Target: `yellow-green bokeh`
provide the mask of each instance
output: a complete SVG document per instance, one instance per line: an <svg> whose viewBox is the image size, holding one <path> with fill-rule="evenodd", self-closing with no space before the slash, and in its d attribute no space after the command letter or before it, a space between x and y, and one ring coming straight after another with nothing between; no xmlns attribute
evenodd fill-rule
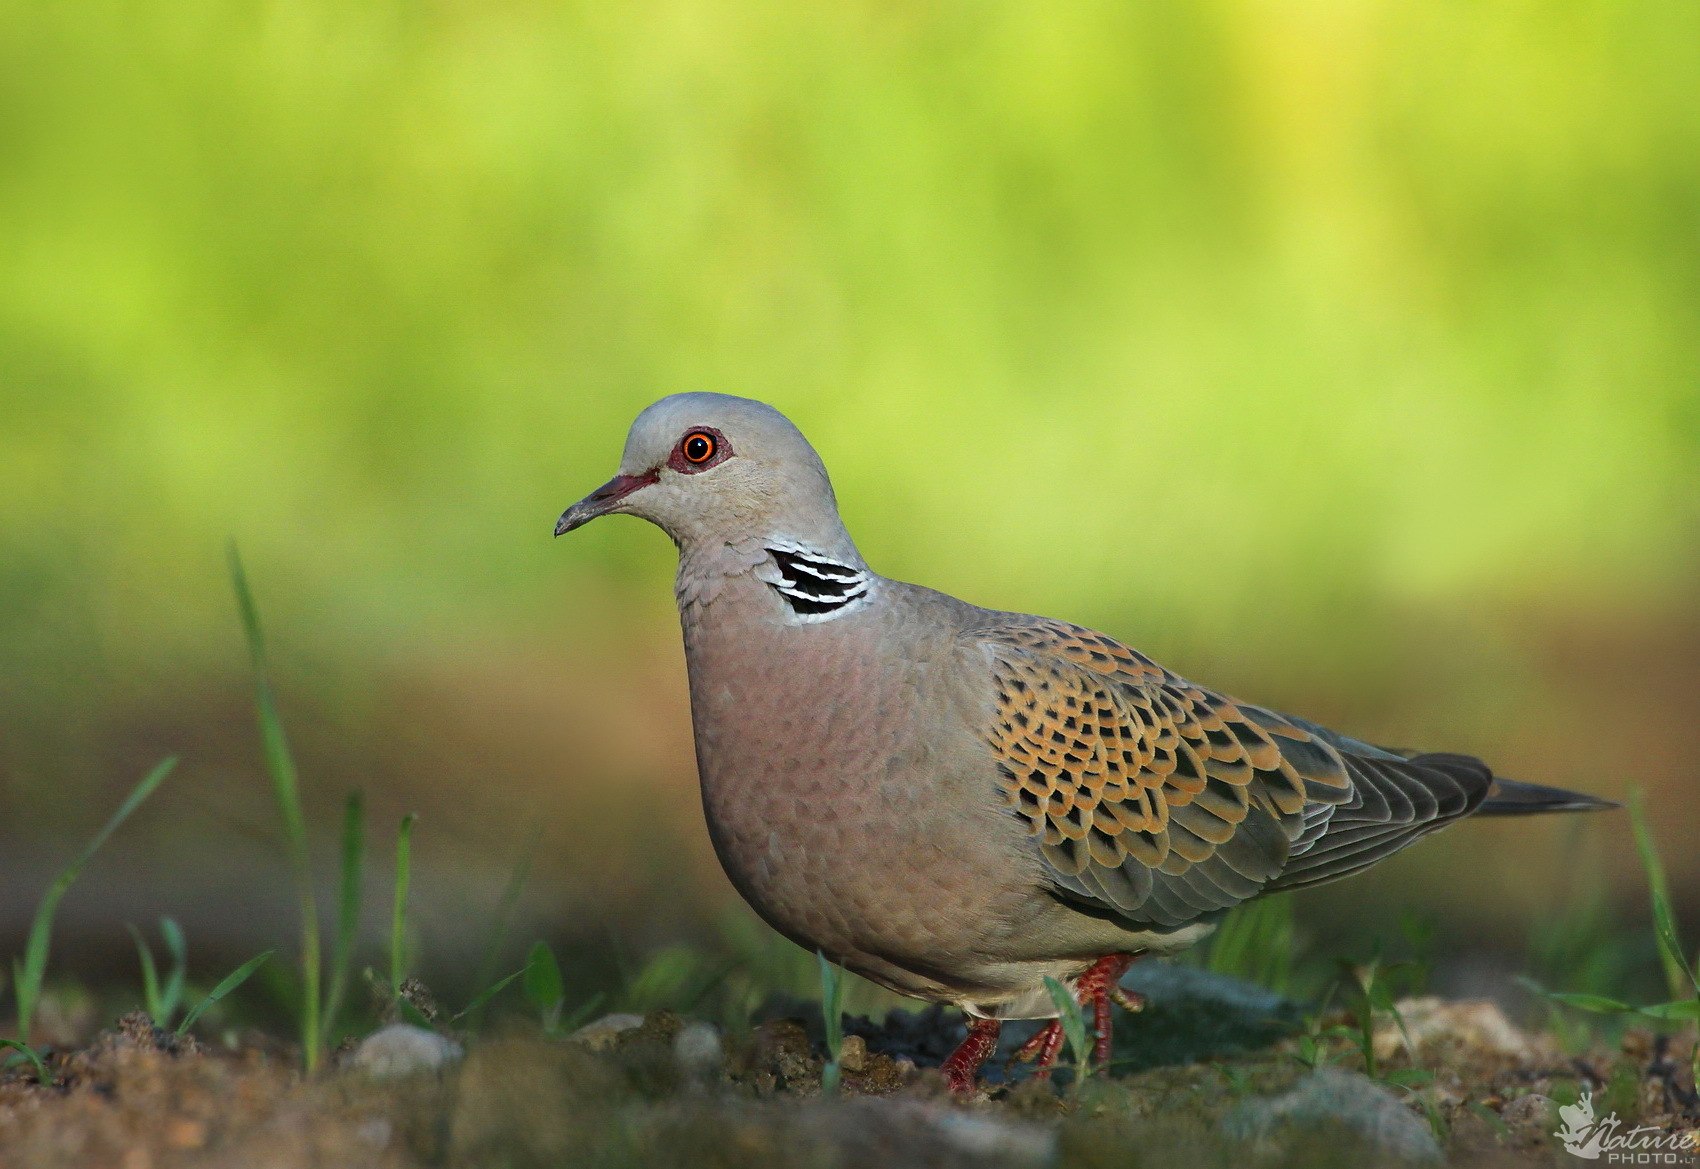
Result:
<svg viewBox="0 0 1700 1169"><path fill-rule="evenodd" d="M278 635L314 664L292 683L335 708L370 675L426 658L500 689L516 646L571 673L619 658L588 642L670 644L667 543L624 520L551 544L553 516L612 470L627 421L648 400L684 388L749 393L790 412L823 450L853 529L875 567L993 604L1088 620L1221 682L1372 719L1365 732L1427 735L1444 716L1471 750L1518 742L1577 716L1525 708L1543 694L1585 695L1540 653L1572 620L1652 630L1693 617L1700 536L1700 13L1692 3L795 3L293 2L58 5L12 0L0 10L0 689L11 833L55 804L51 783L104 786L66 761L106 760L115 703L131 746L163 706L168 727L195 722L197 687L238 675L240 646L221 568L225 540L240 540ZM1677 764L1628 736L1610 749L1605 791ZM1668 726L1695 705L1678 662ZM576 703L596 687L562 693L557 717L593 721ZM1568 756L1557 779L1586 782L1593 763Z"/></svg>

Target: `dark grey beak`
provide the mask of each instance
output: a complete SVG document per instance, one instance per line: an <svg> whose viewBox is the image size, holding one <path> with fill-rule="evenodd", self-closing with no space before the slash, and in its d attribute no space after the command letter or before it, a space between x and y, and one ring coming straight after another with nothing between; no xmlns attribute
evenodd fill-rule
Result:
<svg viewBox="0 0 1700 1169"><path fill-rule="evenodd" d="M554 533L558 537L586 524L591 520L615 510L620 502L637 490L655 483L658 477L654 470L638 475L618 475L570 507L561 515L554 528Z"/></svg>

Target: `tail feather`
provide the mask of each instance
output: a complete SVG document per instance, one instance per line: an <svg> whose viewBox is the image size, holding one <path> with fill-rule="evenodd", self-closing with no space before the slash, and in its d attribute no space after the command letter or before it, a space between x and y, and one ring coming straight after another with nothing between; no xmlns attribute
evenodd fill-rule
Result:
<svg viewBox="0 0 1700 1169"><path fill-rule="evenodd" d="M1477 810L1477 815L1521 815L1543 813L1606 810L1622 807L1618 802L1559 788L1504 779L1496 777L1486 799Z"/></svg>

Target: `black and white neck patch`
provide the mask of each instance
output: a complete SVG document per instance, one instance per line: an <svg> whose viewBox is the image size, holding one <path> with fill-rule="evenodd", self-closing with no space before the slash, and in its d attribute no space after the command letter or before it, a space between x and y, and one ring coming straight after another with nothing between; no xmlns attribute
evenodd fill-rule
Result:
<svg viewBox="0 0 1700 1169"><path fill-rule="evenodd" d="M826 620L850 608L867 596L871 581L868 573L815 552L796 547L768 547L769 552L778 571L778 579L766 581L783 599L797 618L806 621Z"/></svg>

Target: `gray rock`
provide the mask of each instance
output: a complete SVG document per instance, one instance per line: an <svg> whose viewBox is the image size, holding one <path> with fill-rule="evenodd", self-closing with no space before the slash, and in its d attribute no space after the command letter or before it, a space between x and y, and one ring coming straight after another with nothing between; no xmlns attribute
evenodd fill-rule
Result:
<svg viewBox="0 0 1700 1169"><path fill-rule="evenodd" d="M1122 987L1146 996L1151 1007L1208 1006L1256 1018L1282 1014L1293 1006L1279 994L1253 982L1194 966L1159 960L1148 960L1135 964L1121 980Z"/></svg>
<svg viewBox="0 0 1700 1169"><path fill-rule="evenodd" d="M351 1056L350 1064L375 1078L388 1079L427 1073L437 1074L464 1056L464 1049L457 1043L432 1031L406 1024L394 1024L381 1029L362 1041Z"/></svg>
<svg viewBox="0 0 1700 1169"><path fill-rule="evenodd" d="M1348 1128L1392 1158L1409 1163L1436 1163L1444 1157L1427 1122L1416 1115L1389 1091L1361 1074L1327 1067L1303 1078L1290 1090L1282 1095L1246 1101L1227 1114L1221 1123L1225 1132L1236 1139L1267 1141L1283 1126L1310 1127L1332 1123Z"/></svg>
<svg viewBox="0 0 1700 1169"><path fill-rule="evenodd" d="M1138 962L1121 981L1124 987L1147 998L1147 1009L1116 1027L1118 1071L1126 1074L1160 1066L1181 1065L1263 1049L1298 1029L1303 1012L1298 1005L1255 983L1192 966L1155 959Z"/></svg>

